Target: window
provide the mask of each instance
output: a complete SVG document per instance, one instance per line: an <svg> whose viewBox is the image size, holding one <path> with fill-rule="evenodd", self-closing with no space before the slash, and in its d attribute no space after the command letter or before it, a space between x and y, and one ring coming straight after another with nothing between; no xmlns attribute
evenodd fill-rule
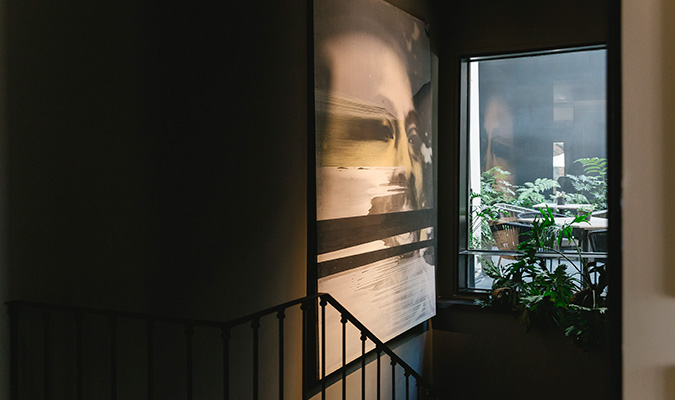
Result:
<svg viewBox="0 0 675 400"><path fill-rule="evenodd" d="M607 209L606 158L606 49L599 47L491 57L469 58L462 61L461 160L460 241L460 289L490 289L492 280L485 273L487 265L506 263L516 255L520 233L527 232L528 221L548 206L553 213L562 218L585 214L600 218ZM570 251L574 244L589 256L602 258L605 251L589 227L577 228L569 243L561 243L560 252ZM592 231L602 232L602 226L596 225Z"/></svg>

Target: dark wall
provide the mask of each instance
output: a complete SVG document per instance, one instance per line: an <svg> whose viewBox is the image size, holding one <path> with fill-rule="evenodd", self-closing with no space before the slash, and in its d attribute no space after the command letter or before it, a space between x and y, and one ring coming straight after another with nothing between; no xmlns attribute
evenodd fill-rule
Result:
<svg viewBox="0 0 675 400"><path fill-rule="evenodd" d="M453 395L454 400L478 400L494 398L513 399L548 399L552 400L579 399L610 399L608 384L610 371L606 352L597 348L586 351L574 344L557 329L536 327L528 331L514 314L483 309L479 313L467 306L456 306L450 310L441 310L438 317L434 322L434 381L439 388Z"/></svg>
<svg viewBox="0 0 675 400"><path fill-rule="evenodd" d="M201 314L220 318L237 316L305 294L307 230L308 131L307 76L307 1L267 2L263 5L253 2L123 1L101 4L75 0L57 5L37 0L6 3L7 70L8 216L11 298ZM428 21L431 14L429 2L397 1L397 5Z"/></svg>
<svg viewBox="0 0 675 400"><path fill-rule="evenodd" d="M154 264L150 186L153 180L150 161L145 157L151 147L144 112L146 91L143 84L142 21L140 8L131 2L100 6L85 2L71 2L52 7L45 2L28 1L6 3L7 145L9 149L7 168L10 297L20 299L85 302L120 297L122 303L135 304L142 300L143 287L147 284L147 265Z"/></svg>
<svg viewBox="0 0 675 400"><path fill-rule="evenodd" d="M7 299L44 301L220 319L232 318L306 294L307 227L307 49L306 1L302 0L266 2L113 1L4 1L6 108L6 205L8 245ZM454 261L456 208L456 60L459 54L552 44L548 39L560 33L566 42L603 41L601 2L570 1L560 10L552 10L537 2L465 1L448 4L402 0L391 2L432 23L432 45L439 56L439 174L439 221L438 272L440 293L445 292L448 267ZM447 361L462 363L461 351ZM493 321L489 315L479 314L480 321Z"/></svg>
<svg viewBox="0 0 675 400"><path fill-rule="evenodd" d="M231 317L304 295L306 224L306 46L305 1L267 4L263 10L248 3L123 1L103 4L79 1L58 4L30 1L7 3L7 80L9 260L12 298L158 311L223 318Z"/></svg>
<svg viewBox="0 0 675 400"><path fill-rule="evenodd" d="M459 173L461 144L459 138L459 66L461 57L579 46L606 43L608 2L571 0L555 2L525 1L478 0L456 2L443 20L439 56L439 155L439 217L437 257L438 261L437 282L439 295L445 299L458 299L458 283L455 276L458 260L457 238L460 206ZM476 306L440 307L434 322L434 382L450 390L460 399L511 398L608 398L609 370L607 352L587 354L575 347L558 331L526 331L512 315L491 312Z"/></svg>
<svg viewBox="0 0 675 400"><path fill-rule="evenodd" d="M465 55L471 55L501 53L514 51L576 46L582 45L604 43L606 39L606 25L608 16L606 0L585 1L581 0L565 0L554 3L532 0L508 1L484 0L461 0L454 3L452 10L448 9L447 16L442 27L444 31L443 51L456 52Z"/></svg>
<svg viewBox="0 0 675 400"><path fill-rule="evenodd" d="M223 320L237 317L306 295L308 180L308 103L307 0L265 2L124 0L114 2L2 0L4 45L6 128L2 142L7 144L6 176L2 193L6 193L8 267L2 278L8 289L2 300L27 300ZM431 15L429 2L407 1L395 2L425 20ZM7 350L7 336L2 335L0 341ZM1 365L0 374L6 378L6 365Z"/></svg>
<svg viewBox="0 0 675 400"><path fill-rule="evenodd" d="M68 1L60 3L37 1L3 1L3 17L6 113L3 142L8 145L5 182L8 247L7 273L0 277L8 288L1 300L27 300L221 320L227 320L306 295L307 199L307 48L306 1L267 2L264 7L250 2L125 0L112 2ZM289 391L300 389L300 325L287 322ZM156 368L174 368L176 380L156 372L162 388L183 388L180 355L167 362L158 361ZM195 380L217 382L203 360L195 358ZM105 373L93 384L104 394L108 388ZM4 328L0 340L4 354L9 354L8 335ZM119 361L121 372L145 367L142 361L130 366ZM0 363L0 380L8 383L8 363ZM232 341L232 358L244 352L242 343ZM91 374L102 371L107 359L99 356ZM277 365L277 359L266 353L260 365ZM245 363L230 378L236 382L247 371ZM71 342L64 340L52 345L56 354ZM75 376L65 366L59 368L59 376ZM164 355L183 348L180 341ZM6 383L0 397L10 389ZM41 382L30 382L39 390Z"/></svg>

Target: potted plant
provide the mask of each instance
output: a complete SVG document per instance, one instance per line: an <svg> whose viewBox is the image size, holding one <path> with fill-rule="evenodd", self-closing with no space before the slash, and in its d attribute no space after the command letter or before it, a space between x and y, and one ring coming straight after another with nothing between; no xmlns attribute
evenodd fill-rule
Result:
<svg viewBox="0 0 675 400"><path fill-rule="evenodd" d="M480 302L484 306L499 307L515 311L523 323L529 328L536 325L541 325L560 329L577 344L586 349L602 345L604 341L606 303L603 293L607 286L605 275L605 265L584 259L579 248L575 243L574 256L559 249L564 238L571 238L572 232L571 224L583 221L582 215L574 218L572 222L561 226L556 225L552 212L547 208L541 211L541 218L536 218L528 235L518 246L518 251L523 254L515 261L504 266L498 266L488 260L485 272L493 281L492 290L488 297ZM556 264L550 260L558 260Z"/></svg>

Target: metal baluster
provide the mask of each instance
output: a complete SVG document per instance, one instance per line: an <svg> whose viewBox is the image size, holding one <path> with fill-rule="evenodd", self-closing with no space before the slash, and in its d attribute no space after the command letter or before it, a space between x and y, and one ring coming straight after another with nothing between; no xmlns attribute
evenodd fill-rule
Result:
<svg viewBox="0 0 675 400"><path fill-rule="evenodd" d="M404 373L405 378L406 392L406 400L409 400L409 382L410 372L406 370Z"/></svg>
<svg viewBox="0 0 675 400"><path fill-rule="evenodd" d="M396 361L392 358L390 363L392 367L391 371L392 373L392 400L395 400L396 388L395 378L396 372L396 365L397 365Z"/></svg>
<svg viewBox="0 0 675 400"><path fill-rule="evenodd" d="M82 331L83 315L80 311L75 313L76 333L76 374L77 396L78 400L83 400L83 363L82 359L83 355L82 346Z"/></svg>
<svg viewBox="0 0 675 400"><path fill-rule="evenodd" d="M148 319L146 323L147 341L147 382L148 390L147 392L149 400L152 400L154 396L154 321Z"/></svg>
<svg viewBox="0 0 675 400"><path fill-rule="evenodd" d="M325 325L326 327L325 309L327 304L326 300L322 298L320 302L321 310L321 372L321 386L322 400L326 400L326 383L325 379L326 375L326 332Z"/></svg>
<svg viewBox="0 0 675 400"><path fill-rule="evenodd" d="M110 321L111 345L110 349L111 361L111 399L116 400L117 398L117 327L118 321L116 316L112 315L111 314Z"/></svg>
<svg viewBox="0 0 675 400"><path fill-rule="evenodd" d="M44 363L43 367L44 391L44 399L47 400L49 399L49 375L50 353L49 337L50 335L50 313L48 309L44 309L42 314L43 320L43 341Z"/></svg>
<svg viewBox="0 0 675 400"><path fill-rule="evenodd" d="M310 335L309 330L311 329L308 322L310 319L308 314L309 302L303 300L300 304L300 309L302 312L302 334L301 339L302 347L301 352L302 356L302 360L307 360L310 354L314 354L312 349L311 351L308 342ZM313 371L311 366L307 363L303 362L302 369L302 389L306 388L308 384L312 379L314 371Z"/></svg>
<svg viewBox="0 0 675 400"><path fill-rule="evenodd" d="M187 389L187 399L192 400L193 396L193 342L194 326L191 324L187 324L185 329L186 337L186 355L187 363L186 367Z"/></svg>
<svg viewBox="0 0 675 400"><path fill-rule="evenodd" d="M376 349L377 357L377 380L376 378L377 386L377 400L381 400L381 361L381 349L378 344Z"/></svg>
<svg viewBox="0 0 675 400"><path fill-rule="evenodd" d="M255 318L251 324L253 331L253 398L256 400L258 399L259 390L258 386L259 374L258 368L259 370L259 329L260 325L259 318Z"/></svg>
<svg viewBox="0 0 675 400"><path fill-rule="evenodd" d="M19 351L19 318L17 306L9 305L10 325L10 400L19 400Z"/></svg>
<svg viewBox="0 0 675 400"><path fill-rule="evenodd" d="M365 400L366 386L366 359L365 354L366 342L367 338L365 332L362 331L360 339L362 343L361 348L361 375L362 381L361 396L362 400Z"/></svg>
<svg viewBox="0 0 675 400"><path fill-rule="evenodd" d="M342 400L346 400L346 328L347 318L343 314L340 321L342 325Z"/></svg>
<svg viewBox="0 0 675 400"><path fill-rule="evenodd" d="M223 366L224 370L223 374L224 386L224 399L229 400L229 348L230 330L230 326L223 326L221 335L223 342Z"/></svg>
<svg viewBox="0 0 675 400"><path fill-rule="evenodd" d="M277 313L277 317L279 321L279 400L283 400L284 396L284 326L285 310L281 310Z"/></svg>

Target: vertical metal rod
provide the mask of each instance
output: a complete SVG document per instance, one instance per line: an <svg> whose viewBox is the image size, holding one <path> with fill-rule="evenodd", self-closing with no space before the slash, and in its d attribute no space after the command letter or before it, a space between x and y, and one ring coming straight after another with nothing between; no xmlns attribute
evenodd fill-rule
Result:
<svg viewBox="0 0 675 400"><path fill-rule="evenodd" d="M405 378L406 396L406 400L409 400L409 381L410 373L407 371L406 370L404 374Z"/></svg>
<svg viewBox="0 0 675 400"><path fill-rule="evenodd" d="M43 341L44 363L43 368L44 390L44 394L43 399L48 400L49 398L49 383L50 347L49 343L50 329L50 313L48 309L44 309L42 314L43 318Z"/></svg>
<svg viewBox="0 0 675 400"><path fill-rule="evenodd" d="M9 307L10 321L9 319L10 325L10 400L19 400L19 342L18 344L19 336L19 318L17 306L11 305Z"/></svg>
<svg viewBox="0 0 675 400"><path fill-rule="evenodd" d="M281 310L277 313L277 317L279 321L279 378L279 400L283 400L284 396L284 326L285 310Z"/></svg>
<svg viewBox="0 0 675 400"><path fill-rule="evenodd" d="M326 328L325 330L326 322L326 306L327 302L322 298L320 302L321 310L321 372L321 386L322 400L326 400L326 383L325 379L326 375Z"/></svg>
<svg viewBox="0 0 675 400"><path fill-rule="evenodd" d="M83 355L82 346L82 328L83 316L81 312L76 312L75 316L76 328L76 370L77 400L83 400L83 363L82 359Z"/></svg>
<svg viewBox="0 0 675 400"><path fill-rule="evenodd" d="M221 336L223 340L223 365L224 395L224 399L229 400L229 348L230 330L229 326L225 326L222 328L222 332Z"/></svg>
<svg viewBox="0 0 675 400"><path fill-rule="evenodd" d="M309 330L310 332L308 309L308 302L304 301L299 305L302 312L302 354L302 360L307 360L315 354L310 350L309 339L310 335ZM313 385L315 378L312 374L311 367L309 362L303 361L302 364L302 388L303 392Z"/></svg>
<svg viewBox="0 0 675 400"><path fill-rule="evenodd" d="M377 356L377 377L376 381L377 389L377 400L381 400L381 351L382 351L379 346L378 346L376 350Z"/></svg>
<svg viewBox="0 0 675 400"><path fill-rule="evenodd" d="M191 324L187 324L185 329L186 337L186 359L187 363L186 367L187 391L187 399L192 400L193 396L193 342L194 326Z"/></svg>
<svg viewBox="0 0 675 400"><path fill-rule="evenodd" d="M366 342L367 336L366 338L365 332L361 332L361 336L360 338L362 343L361 348L361 382L362 380L361 389L361 396L362 400L365 400L366 386L366 359L365 354Z"/></svg>
<svg viewBox="0 0 675 400"><path fill-rule="evenodd" d="M253 331L253 396L254 400L258 400L259 390L259 370L259 329L260 325L259 318L256 318L251 324Z"/></svg>
<svg viewBox="0 0 675 400"><path fill-rule="evenodd" d="M110 324L111 344L110 348L111 364L111 400L117 400L117 322L117 316L111 314L110 320Z"/></svg>
<svg viewBox="0 0 675 400"><path fill-rule="evenodd" d="M154 321L148 319L146 324L147 338L147 388L148 400L153 400L154 394Z"/></svg>
<svg viewBox="0 0 675 400"><path fill-rule="evenodd" d="M346 316L342 315L341 319L342 329L342 372L342 400L346 400L346 341L347 343L346 334L346 326L347 320Z"/></svg>
<svg viewBox="0 0 675 400"><path fill-rule="evenodd" d="M396 388L395 378L396 372L396 365L397 365L396 361L392 358L390 363L392 367L391 369L392 389L392 400L395 400Z"/></svg>

